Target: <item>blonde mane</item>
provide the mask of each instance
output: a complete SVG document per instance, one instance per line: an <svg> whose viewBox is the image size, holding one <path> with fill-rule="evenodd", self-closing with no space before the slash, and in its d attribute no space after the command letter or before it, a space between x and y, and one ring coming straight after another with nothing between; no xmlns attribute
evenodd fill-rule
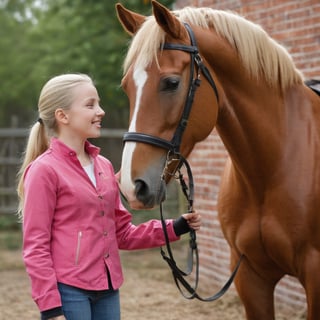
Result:
<svg viewBox="0 0 320 320"><path fill-rule="evenodd" d="M171 12L181 21L207 29L211 27L215 29L218 34L229 42L238 53L245 67L253 78L264 76L269 85L275 87L279 85L282 90L296 83L302 83L303 77L301 73L297 70L291 57L285 48L272 39L260 26L249 21L237 14L226 11L216 10L209 8L200 8L187 7ZM159 49L165 40L165 34L156 22L153 16L149 16L133 38L124 63L124 73L126 73L129 67L133 62L137 65L144 67L148 66L154 59L157 61L157 54Z"/></svg>

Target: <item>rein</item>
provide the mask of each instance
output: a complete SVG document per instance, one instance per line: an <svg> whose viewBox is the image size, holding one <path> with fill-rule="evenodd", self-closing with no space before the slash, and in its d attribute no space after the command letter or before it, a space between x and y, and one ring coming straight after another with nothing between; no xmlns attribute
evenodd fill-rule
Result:
<svg viewBox="0 0 320 320"><path fill-rule="evenodd" d="M191 45L165 43L162 48L164 50L178 50L187 52L191 55L189 89L183 112L176 130L171 141L143 133L131 132L126 132L123 137L123 142L131 141L145 143L168 150L167 158L161 179L164 179L167 174L179 179L180 185L188 203L188 213L193 212L194 186L192 172L189 164L185 158L180 154L180 147L183 133L187 125L194 98L195 92L201 83L200 74L202 73L213 89L216 97L217 102L219 102L219 94L215 83L208 69L203 63L199 53L194 34L190 26L186 23L185 26L190 38ZM215 294L209 297L203 298L196 292L199 280L199 257L196 239L196 231L190 230L190 241L188 269L185 273L176 264L171 248L166 226L161 203L160 206L160 213L163 230L166 243L167 255L161 247L161 254L163 258L168 264L171 269L175 283L183 296L188 299L196 299L207 302L216 300L222 296L229 288L232 283L240 265L242 259L242 255L230 277L223 287ZM194 264L196 265L195 278L195 283L193 288L188 282L185 277L191 274ZM181 170L184 165L187 171L189 188L185 182ZM168 172L169 166L174 162L178 162L173 172ZM195 78L195 70L198 71ZM186 290L190 295L185 294ZM184 287L185 291L180 288Z"/></svg>
<svg viewBox="0 0 320 320"><path fill-rule="evenodd" d="M183 271L178 267L173 255L168 235L164 215L163 217L162 202L160 205L160 213L161 221L166 243L167 255L161 246L160 252L163 258L168 264L172 272L173 277L177 287L184 298L189 299L197 299L204 302L210 302L218 299L225 294L231 285L236 275L243 256L241 256L236 266L228 280L218 292L211 296L205 298L199 295L197 292L199 281L199 257L198 248L196 240L196 232L191 229L190 233L188 261L187 271ZM189 164L185 158L180 155L180 163L178 168L175 173L175 178L179 180L181 188L188 202L188 211L189 213L193 212L193 203L194 187L192 171ZM185 278L191 274L194 263L196 267L194 284L192 287ZM189 186L186 184L180 169L184 165L187 171ZM167 170L171 160L169 159L164 170L163 176L168 173Z"/></svg>

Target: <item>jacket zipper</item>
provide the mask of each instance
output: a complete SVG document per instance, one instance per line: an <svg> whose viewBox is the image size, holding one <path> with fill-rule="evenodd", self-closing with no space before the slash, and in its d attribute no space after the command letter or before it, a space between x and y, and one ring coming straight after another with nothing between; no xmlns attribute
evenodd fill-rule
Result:
<svg viewBox="0 0 320 320"><path fill-rule="evenodd" d="M75 261L75 265L78 265L79 261L80 251L81 247L82 231L79 231L78 234L77 245L76 254Z"/></svg>

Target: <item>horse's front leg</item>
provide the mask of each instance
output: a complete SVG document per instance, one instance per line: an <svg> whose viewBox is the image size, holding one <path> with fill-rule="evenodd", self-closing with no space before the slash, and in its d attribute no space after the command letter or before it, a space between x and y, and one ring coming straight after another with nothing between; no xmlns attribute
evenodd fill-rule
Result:
<svg viewBox="0 0 320 320"><path fill-rule="evenodd" d="M305 289L306 293L307 305L307 320L318 320L320 317L320 278L319 274L320 258L320 252L315 248L309 248L306 252L302 276L299 276L299 280Z"/></svg>
<svg viewBox="0 0 320 320"><path fill-rule="evenodd" d="M235 285L240 298L245 308L246 316L247 320L275 320L274 301L274 291L277 281L261 277L256 271L252 269L245 256L242 260L240 267L234 281L235 281ZM231 256L231 265L234 266L237 262L238 256Z"/></svg>

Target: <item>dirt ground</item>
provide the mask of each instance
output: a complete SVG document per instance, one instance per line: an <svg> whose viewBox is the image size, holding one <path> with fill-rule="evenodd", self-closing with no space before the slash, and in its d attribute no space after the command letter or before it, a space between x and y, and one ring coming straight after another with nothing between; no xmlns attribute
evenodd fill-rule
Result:
<svg viewBox="0 0 320 320"><path fill-rule="evenodd" d="M148 250L136 252L122 252L122 258L125 276L125 283L121 290L122 320L164 320L187 320L191 319L204 320L244 320L244 313L241 305L234 291L229 291L221 298L214 302L206 303L195 300L187 300L182 297L175 285L167 265L162 259L158 250ZM0 320L18 319L29 320L39 319L39 313L30 296L29 280L24 270L20 251L0 251ZM303 310L299 313L281 309L277 310L277 320L296 320L306 319ZM216 292L216 287L210 294Z"/></svg>

